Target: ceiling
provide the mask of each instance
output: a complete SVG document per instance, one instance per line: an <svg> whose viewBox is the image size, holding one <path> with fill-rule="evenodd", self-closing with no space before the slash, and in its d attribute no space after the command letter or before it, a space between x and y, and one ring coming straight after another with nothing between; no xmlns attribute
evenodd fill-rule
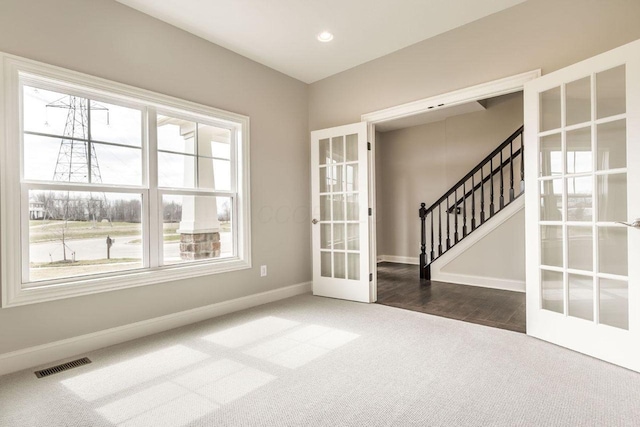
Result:
<svg viewBox="0 0 640 427"><path fill-rule="evenodd" d="M311 83L322 79L515 5L526 0L115 0L203 38L304 82ZM334 40L328 43L320 43L315 37L322 31L329 31L334 34Z"/></svg>

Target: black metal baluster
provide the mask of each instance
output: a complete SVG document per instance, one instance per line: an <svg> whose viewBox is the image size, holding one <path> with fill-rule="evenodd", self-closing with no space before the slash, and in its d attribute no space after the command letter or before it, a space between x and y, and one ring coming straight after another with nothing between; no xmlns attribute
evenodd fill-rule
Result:
<svg viewBox="0 0 640 427"><path fill-rule="evenodd" d="M521 177L520 190L521 195L524 191L525 186L524 175L524 153L523 134L521 134L520 137L521 141L520 158L521 163L520 172Z"/></svg>
<svg viewBox="0 0 640 427"><path fill-rule="evenodd" d="M481 209L480 216L480 222L481 226L484 222L485 220L485 214L484 210L485 206L484 183L484 166L480 168L481 180L481 188L480 186L481 194L481 201L480 205Z"/></svg>
<svg viewBox="0 0 640 427"><path fill-rule="evenodd" d="M434 243L434 237L433 216L433 211L431 211L430 214L430 225L431 233L430 231L431 236L430 237L431 245L430 258L429 263L433 262L435 258Z"/></svg>
<svg viewBox="0 0 640 427"><path fill-rule="evenodd" d="M426 258L426 231L425 227L426 213L426 204L421 202L421 207L419 210L419 216L421 220L421 243L420 266L420 278L430 280L426 277L429 272L431 268L427 267Z"/></svg>
<svg viewBox="0 0 640 427"><path fill-rule="evenodd" d="M447 207L446 211L447 215L447 229L446 235L447 233L446 246L446 250L450 249L451 245L450 234L450 215L451 213L449 200L449 196L447 196Z"/></svg>
<svg viewBox="0 0 640 427"><path fill-rule="evenodd" d="M504 169L503 164L503 150L501 150L500 153L500 208L501 210L504 206L504 188L503 169Z"/></svg>
<svg viewBox="0 0 640 427"><path fill-rule="evenodd" d="M463 238L466 237L467 231L467 227L466 202L466 180L463 184Z"/></svg>
<svg viewBox="0 0 640 427"><path fill-rule="evenodd" d="M494 214L494 182L493 178L494 176L493 161L493 157L490 161L490 214L491 218Z"/></svg>
<svg viewBox="0 0 640 427"><path fill-rule="evenodd" d="M438 206L439 218L438 224L439 232L439 236L438 253L439 257L443 253L442 248L442 225L441 206L441 202Z"/></svg>
<svg viewBox="0 0 640 427"><path fill-rule="evenodd" d="M472 212L471 227L472 231L476 229L475 210L475 173L471 178L472 188L471 192L472 200Z"/></svg>
<svg viewBox="0 0 640 427"><path fill-rule="evenodd" d="M459 240L458 227L458 207L457 188L454 192L454 201L455 205L454 212L455 215L454 220L454 226L455 230L454 235L454 245L455 243L456 245Z"/></svg>
<svg viewBox="0 0 640 427"><path fill-rule="evenodd" d="M510 185L509 196L510 202L514 200L515 196L514 189L514 182L513 161L513 142L509 142L510 150Z"/></svg>

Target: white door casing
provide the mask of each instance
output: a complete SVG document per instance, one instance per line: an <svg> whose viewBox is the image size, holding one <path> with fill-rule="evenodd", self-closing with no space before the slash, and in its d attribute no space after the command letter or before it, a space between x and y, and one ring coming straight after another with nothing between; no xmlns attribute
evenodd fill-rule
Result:
<svg viewBox="0 0 640 427"><path fill-rule="evenodd" d="M367 122L353 124L311 132L312 232L313 281L313 295L330 297L369 303L375 301L375 296L371 289L373 285L370 279L369 214L368 157L367 139Z"/></svg>
<svg viewBox="0 0 640 427"><path fill-rule="evenodd" d="M527 280L527 334L635 370L640 372L640 230L620 224L640 217L640 41L636 41L529 82L524 86L525 131L526 220Z"/></svg>

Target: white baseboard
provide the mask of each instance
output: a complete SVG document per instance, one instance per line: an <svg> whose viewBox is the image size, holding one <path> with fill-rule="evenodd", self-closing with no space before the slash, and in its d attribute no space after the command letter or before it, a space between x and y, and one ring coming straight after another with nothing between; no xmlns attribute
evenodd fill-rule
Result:
<svg viewBox="0 0 640 427"><path fill-rule="evenodd" d="M46 364L80 354L172 329L252 307L311 292L312 282L306 282L265 292L163 316L67 339L15 351L10 353L0 354L0 376L25 369Z"/></svg>
<svg viewBox="0 0 640 427"><path fill-rule="evenodd" d="M476 286L497 289L521 292L525 292L525 281L512 280L479 276L448 273L444 273L441 271L432 271L432 280L451 283Z"/></svg>
<svg viewBox="0 0 640 427"><path fill-rule="evenodd" d="M403 256L383 255L379 255L378 258L378 262L384 262L399 263L404 264L419 265L419 257L407 257Z"/></svg>

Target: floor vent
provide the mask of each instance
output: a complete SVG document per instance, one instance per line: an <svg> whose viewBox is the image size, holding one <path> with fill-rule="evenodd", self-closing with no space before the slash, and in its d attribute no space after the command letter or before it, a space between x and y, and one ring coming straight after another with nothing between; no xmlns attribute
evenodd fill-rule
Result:
<svg viewBox="0 0 640 427"><path fill-rule="evenodd" d="M91 360L85 357L86 358L79 359L62 364L34 372L37 378L41 378L74 368L91 363Z"/></svg>

